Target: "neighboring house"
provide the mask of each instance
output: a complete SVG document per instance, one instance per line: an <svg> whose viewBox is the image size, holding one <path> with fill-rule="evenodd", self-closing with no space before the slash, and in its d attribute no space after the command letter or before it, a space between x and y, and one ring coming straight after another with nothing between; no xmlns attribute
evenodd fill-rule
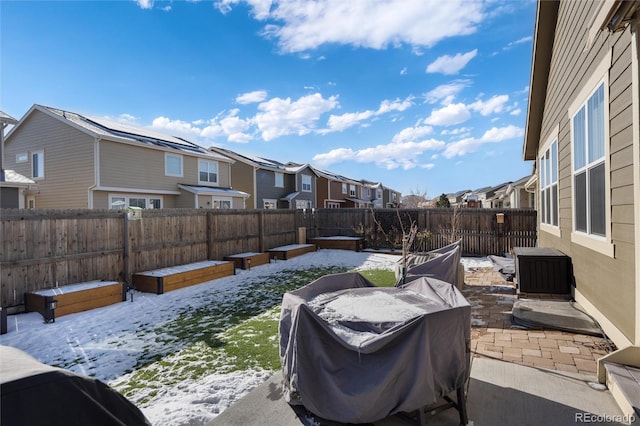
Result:
<svg viewBox="0 0 640 426"><path fill-rule="evenodd" d="M132 207L151 208L243 208L248 194L232 189L230 178L231 159L211 152L186 140L131 126L35 104L29 110L8 134L5 143L5 161L9 168L34 180L38 188L27 191L27 203L29 207L53 209L99 209Z"/></svg>
<svg viewBox="0 0 640 426"><path fill-rule="evenodd" d="M540 247L555 247L571 257L575 279L574 298L595 319L618 348L640 344L640 75L639 60L640 2L606 1L539 1L538 6L523 159L536 161L539 234L538 239Z"/></svg>
<svg viewBox="0 0 640 426"><path fill-rule="evenodd" d="M381 182L373 182L365 180L362 180L363 188L364 193L362 198L367 199L371 202L371 207L376 208L384 208L384 188Z"/></svg>
<svg viewBox="0 0 640 426"><path fill-rule="evenodd" d="M0 110L0 203L0 208L25 208L26 202L26 193L36 185L34 181L24 176L17 173L13 170L5 170L4 165L4 137L5 129L9 126L15 126L18 121L14 118Z"/></svg>
<svg viewBox="0 0 640 426"><path fill-rule="evenodd" d="M248 155L217 147L209 147L210 151L233 159L235 163L231 166L231 178L236 188L250 194L247 200L247 207L261 209L303 209L315 207L316 191L316 175L312 168L307 164L302 165L291 163L284 164L276 161Z"/></svg>
<svg viewBox="0 0 640 426"><path fill-rule="evenodd" d="M463 200L463 199L466 194L471 192L471 190L467 189L454 193L448 194L447 197L449 201L451 207L458 207L462 205L464 201Z"/></svg>
<svg viewBox="0 0 640 426"><path fill-rule="evenodd" d="M532 192L528 191L526 184L531 178L531 176L527 176L515 181L497 191L496 192L492 200L492 207L497 208L530 209L535 208L535 190Z"/></svg>
<svg viewBox="0 0 640 426"><path fill-rule="evenodd" d="M325 171L313 168L318 178L317 185L317 206L320 208L368 208L372 206L371 200L361 198L363 184L358 181Z"/></svg>
<svg viewBox="0 0 640 426"><path fill-rule="evenodd" d="M395 190L383 186L383 206L386 208L396 208L400 207L402 198L402 194Z"/></svg>

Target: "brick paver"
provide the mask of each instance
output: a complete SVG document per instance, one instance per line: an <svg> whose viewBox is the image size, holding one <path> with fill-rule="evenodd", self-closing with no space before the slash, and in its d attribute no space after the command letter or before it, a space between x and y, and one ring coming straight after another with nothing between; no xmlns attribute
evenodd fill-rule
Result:
<svg viewBox="0 0 640 426"><path fill-rule="evenodd" d="M554 330L525 330L512 325L511 312L513 304L517 299L515 287L492 268L476 268L465 272L465 286L463 293L472 306L472 320L471 349L475 356L482 356L525 365L545 368L568 372L575 372L593 376L596 372L597 360L609 352L609 343L601 337L577 334Z"/></svg>

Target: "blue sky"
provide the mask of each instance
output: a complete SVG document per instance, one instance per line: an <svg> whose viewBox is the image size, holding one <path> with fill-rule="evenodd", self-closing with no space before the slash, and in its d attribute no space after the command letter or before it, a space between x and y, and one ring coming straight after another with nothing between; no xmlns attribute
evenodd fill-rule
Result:
<svg viewBox="0 0 640 426"><path fill-rule="evenodd" d="M440 194L483 187L516 180L531 173L532 163L522 161L522 153L536 7L534 0L329 0L303 1L286 0L152 1L22 1L4 0L0 4L0 109L18 119L35 103L119 121L183 137L207 147L212 145L280 161L306 163L352 178L378 181L404 194L425 194L430 198Z"/></svg>

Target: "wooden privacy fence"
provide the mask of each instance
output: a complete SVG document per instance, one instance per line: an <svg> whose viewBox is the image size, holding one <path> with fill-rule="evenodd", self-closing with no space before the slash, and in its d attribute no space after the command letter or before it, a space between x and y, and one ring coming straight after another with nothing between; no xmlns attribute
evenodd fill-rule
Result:
<svg viewBox="0 0 640 426"><path fill-rule="evenodd" d="M5 308L24 304L24 293L52 287L95 280L116 280L130 283L133 273L206 260L221 260L226 256L247 252L264 252L271 248L292 244L318 236L363 236L369 246L390 246L401 233L401 222L408 226L413 220L426 238L413 248L424 250L443 246L453 238L462 238L463 255L503 254L514 246L536 246L536 212L531 210L460 209L458 228L451 229L452 209L410 210L381 209L373 211L364 209L265 210L160 209L143 211L141 220L127 220L126 212L113 210L0 210L0 303ZM504 224L497 224L496 212L504 212Z"/></svg>
<svg viewBox="0 0 640 426"><path fill-rule="evenodd" d="M503 255L515 247L534 247L537 243L537 233L536 228L537 214L535 210L525 209L452 209L440 209L323 209L316 211L311 236L317 237L337 235L364 236L366 245L370 248L394 247L400 249L403 231L408 232L412 223L417 226L418 234L411 250L424 251L444 246L458 239L462 239L462 255L471 256Z"/></svg>

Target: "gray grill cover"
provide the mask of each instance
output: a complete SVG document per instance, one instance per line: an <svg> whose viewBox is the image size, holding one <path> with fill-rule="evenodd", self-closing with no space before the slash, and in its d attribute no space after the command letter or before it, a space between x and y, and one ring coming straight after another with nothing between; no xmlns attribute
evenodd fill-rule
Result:
<svg viewBox="0 0 640 426"><path fill-rule="evenodd" d="M281 361L283 369L285 395L290 404L303 404L309 411L322 418L345 423L373 422L398 412L408 412L433 403L464 384L469 377L470 305L459 291L450 284L436 279L421 277L401 288L378 288L358 273L326 275L302 288L284 294L279 328ZM352 315L344 315L350 306L354 307ZM372 307L363 312L362 306Z"/></svg>
<svg viewBox="0 0 640 426"><path fill-rule="evenodd" d="M416 276L422 276L434 278L456 285L458 280L458 265L461 259L461 239L451 244L425 253L408 254L407 259L407 269L405 282L414 280ZM403 261L402 259L396 264L395 273L397 282L396 286L402 286L402 271Z"/></svg>
<svg viewBox="0 0 640 426"><path fill-rule="evenodd" d="M39 425L44 426L72 425L131 426L150 426L150 423L136 406L116 391L101 381L89 377L77 375L72 372L44 364L22 351L8 346L0 346L0 364L1 424L5 426Z"/></svg>

